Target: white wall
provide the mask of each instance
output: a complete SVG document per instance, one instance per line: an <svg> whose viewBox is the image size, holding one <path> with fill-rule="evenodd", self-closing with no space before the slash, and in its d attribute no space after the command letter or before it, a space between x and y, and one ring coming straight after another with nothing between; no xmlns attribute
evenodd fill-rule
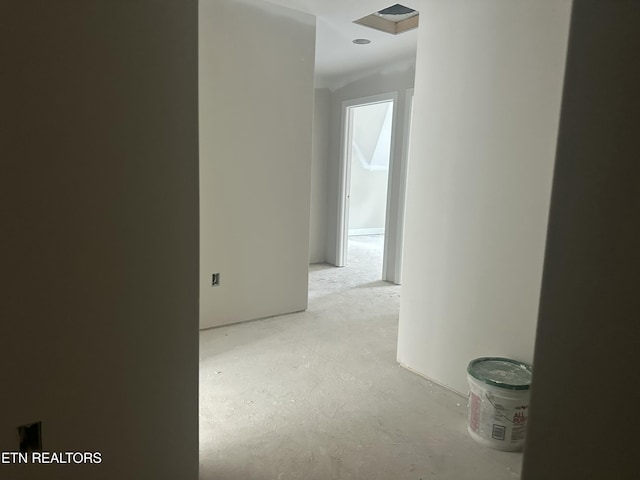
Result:
<svg viewBox="0 0 640 480"><path fill-rule="evenodd" d="M322 263L326 261L326 243L328 188L329 147L330 143L331 90L324 88L315 88L313 135L312 141L313 153L312 158L310 228L310 248L309 263Z"/></svg>
<svg viewBox="0 0 640 480"><path fill-rule="evenodd" d="M367 170L357 158L357 154L354 154L351 167L351 174L349 208L349 235L374 234L380 234L384 233L385 220L386 216L387 196L388 170Z"/></svg>
<svg viewBox="0 0 640 480"><path fill-rule="evenodd" d="M385 240L385 244L389 242L387 250L395 252L399 226L398 222L399 200L399 184L401 176L403 147L405 96L407 89L414 88L415 66L411 61L405 61L395 65L392 65L366 77L357 80L333 92L332 99L331 135L329 172L328 183L328 211L326 236L327 256L327 263L336 264L337 243L338 207L340 173L340 145L342 122L342 102L370 96L393 92L398 92L398 98L394 115L395 129L395 141L392 148L393 158L391 176L391 187L388 192L391 204L391 211L395 213L389 218L389 226ZM395 256L388 258L387 271L389 280L394 281L395 263Z"/></svg>
<svg viewBox="0 0 640 480"><path fill-rule="evenodd" d="M203 328L306 309L308 277L311 147L314 93L315 17L259 1L202 0L200 4L199 38L200 72L200 155L201 227L200 323ZM220 272L221 286L211 288L211 274Z"/></svg>
<svg viewBox="0 0 640 480"><path fill-rule="evenodd" d="M387 202L387 185L388 181L393 112L393 103L386 102L352 108L352 138L351 147L352 151L350 177L348 223L349 235L376 233L384 233Z"/></svg>
<svg viewBox="0 0 640 480"><path fill-rule="evenodd" d="M8 479L196 479L198 474L198 221L197 2L184 0L28 2L0 1L0 54L3 71L0 92L0 219L1 293L0 362L3 374L0 395L0 452L18 449L16 426L42 420L42 446L47 451L101 451L103 460L100 465L0 465L0 477Z"/></svg>
<svg viewBox="0 0 640 480"><path fill-rule="evenodd" d="M398 361L412 369L459 392L467 392L466 367L471 359L485 355L503 355L528 362L532 361L554 157L557 135L571 1L531 0L427 1L422 2L415 89L413 135L409 164L403 279L399 332Z"/></svg>
<svg viewBox="0 0 640 480"><path fill-rule="evenodd" d="M640 197L638 193L640 125L636 116L640 108L640 66L637 59L640 48L640 4L635 0L611 2L574 1L561 120L553 188L536 345L531 404L522 476L523 480L598 479L632 479L638 476L638 435L637 406L640 402L640 392L637 385L640 357L638 353L638 313L640 306L638 291L638 273L640 269Z"/></svg>

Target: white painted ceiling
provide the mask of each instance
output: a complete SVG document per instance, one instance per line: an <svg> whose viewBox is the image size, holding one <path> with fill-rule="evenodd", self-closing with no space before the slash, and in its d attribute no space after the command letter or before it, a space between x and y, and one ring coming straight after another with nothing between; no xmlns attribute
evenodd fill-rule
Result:
<svg viewBox="0 0 640 480"><path fill-rule="evenodd" d="M352 23L353 21L397 3L419 10L417 0L266 0L266 1L296 10L315 15L317 19L316 56L316 85L334 87L344 79L361 72L370 71L387 65L413 61L415 57L417 38L417 29L397 35L390 34ZM356 45L351 42L357 38L366 38L372 40L370 45Z"/></svg>

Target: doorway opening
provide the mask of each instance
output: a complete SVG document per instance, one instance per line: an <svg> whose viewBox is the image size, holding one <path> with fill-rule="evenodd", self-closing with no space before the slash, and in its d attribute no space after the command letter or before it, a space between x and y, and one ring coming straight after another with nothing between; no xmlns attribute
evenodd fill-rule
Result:
<svg viewBox="0 0 640 480"><path fill-rule="evenodd" d="M386 271L388 242L389 208L390 201L388 193L390 189L397 94L390 93L343 103L344 125L342 144L342 177L340 197L341 205L340 211L337 256L339 267L364 262L381 272L381 278L386 279Z"/></svg>

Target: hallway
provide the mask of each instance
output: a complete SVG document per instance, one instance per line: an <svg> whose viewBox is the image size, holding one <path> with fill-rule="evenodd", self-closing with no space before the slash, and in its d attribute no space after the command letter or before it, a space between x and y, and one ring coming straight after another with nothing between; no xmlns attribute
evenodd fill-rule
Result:
<svg viewBox="0 0 640 480"><path fill-rule="evenodd" d="M200 332L200 478L210 480L325 480L334 479L393 480L445 479L454 480L503 480L519 478L521 454L494 451L477 445L466 434L466 399L459 396L401 368L395 361L400 287L381 281L378 267L369 266L381 252L374 239L359 238L350 244L350 265L343 268L320 265L310 265L309 309L304 312Z"/></svg>

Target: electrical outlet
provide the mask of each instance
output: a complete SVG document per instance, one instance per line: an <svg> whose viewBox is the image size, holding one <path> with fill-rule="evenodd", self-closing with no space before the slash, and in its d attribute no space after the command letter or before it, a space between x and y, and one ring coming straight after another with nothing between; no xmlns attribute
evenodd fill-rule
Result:
<svg viewBox="0 0 640 480"><path fill-rule="evenodd" d="M220 285L220 274L218 273L213 273L212 276L212 286L215 287Z"/></svg>
<svg viewBox="0 0 640 480"><path fill-rule="evenodd" d="M19 443L19 452L25 452L42 451L41 426L41 421L17 427Z"/></svg>

